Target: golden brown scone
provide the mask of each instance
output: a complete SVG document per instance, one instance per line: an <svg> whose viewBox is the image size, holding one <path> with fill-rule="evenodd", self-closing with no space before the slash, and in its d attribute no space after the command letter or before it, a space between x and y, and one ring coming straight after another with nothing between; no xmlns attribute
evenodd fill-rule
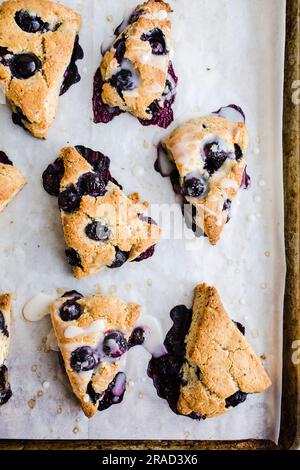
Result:
<svg viewBox="0 0 300 470"><path fill-rule="evenodd" d="M10 202L23 187L27 182L27 181L16 167L14 167L10 161L4 153L0 151L0 212L4 209L6 205Z"/></svg>
<svg viewBox="0 0 300 470"><path fill-rule="evenodd" d="M73 268L74 276L79 279L95 273L103 267L119 267L127 261L135 260L158 242L160 235L160 230L158 226L142 216L148 206L147 202L139 203L137 194L127 197L117 184L111 180L107 181L100 175L96 173L90 163L73 147L62 148L60 155L64 166L64 174L60 184L59 202L64 233L66 244L68 248L66 253L69 261ZM70 199L70 190L74 192L78 204L70 210L67 204ZM94 188L96 192L89 195Z"/></svg>
<svg viewBox="0 0 300 470"><path fill-rule="evenodd" d="M13 112L14 120L30 131L33 136L43 139L47 138L47 132L55 117L58 105L58 101L65 74L70 63L77 36L80 30L81 16L70 9L49 0L10 0L3 2L0 6L0 85L11 105ZM28 55L32 57L28 66Z"/></svg>
<svg viewBox="0 0 300 470"><path fill-rule="evenodd" d="M131 16L123 22L117 30L118 34L112 45L111 49L105 53L100 69L103 85L101 97L103 102L111 107L116 107L132 114L139 119L148 120L153 119L153 110L148 108L155 102L162 105L164 100L168 96L175 92L176 83L168 71L173 53L173 44L171 34L171 22L168 17L172 10L169 4L163 1L150 0L137 6Z"/></svg>
<svg viewBox="0 0 300 470"><path fill-rule="evenodd" d="M6 365L4 363L8 357L10 341L10 328L11 320L12 298L11 294L0 294L0 406L5 404L9 400L12 395L11 389L8 380L8 374Z"/></svg>
<svg viewBox="0 0 300 470"><path fill-rule="evenodd" d="M216 288L205 284L200 284L195 288L192 319L191 325L186 340L186 361L182 367L183 386L181 385L178 403L178 411L185 416L193 412L198 413L204 417L213 417L225 412L246 398L246 394L263 392L271 385L271 381L259 359L235 324L228 316L223 306Z"/></svg>
<svg viewBox="0 0 300 470"><path fill-rule="evenodd" d="M166 151L171 161L175 163L179 174L179 181L185 200L195 208L196 212L194 222L210 240L211 244L216 244L227 221L232 200L235 198L242 183L246 166L245 154L248 146L248 133L244 122L235 122L215 114L190 120L177 128L162 142L162 146Z"/></svg>
<svg viewBox="0 0 300 470"><path fill-rule="evenodd" d="M96 413L97 409L104 409L114 403L121 401L125 390L125 374L119 371L120 367L119 360L121 356L127 349L127 341L140 315L140 305L128 303L116 297L93 296L83 297L73 290L55 301L50 308L51 319L68 376L73 390L80 402L85 415L90 418ZM110 399L110 395L116 399L109 403Z"/></svg>

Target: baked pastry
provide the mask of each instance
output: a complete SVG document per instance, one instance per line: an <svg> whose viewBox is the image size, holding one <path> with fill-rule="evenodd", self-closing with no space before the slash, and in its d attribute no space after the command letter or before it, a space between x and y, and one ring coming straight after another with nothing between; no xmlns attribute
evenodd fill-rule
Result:
<svg viewBox="0 0 300 470"><path fill-rule="evenodd" d="M141 261L153 255L154 251L154 245L158 242L160 235L160 230L153 220L142 215L149 203L141 204L137 193L127 197L118 183L112 177L109 170L110 160L101 153L81 146L63 148L58 159L46 169L43 175L44 188L51 194L58 195L58 200L67 248L66 253L69 263L73 268L74 277L81 279L96 272L103 267L118 268L127 261Z"/></svg>
<svg viewBox="0 0 300 470"><path fill-rule="evenodd" d="M11 388L8 379L8 373L6 365L4 364L8 356L9 351L10 335L10 328L12 301L12 296L9 294L0 294L0 406L4 405L11 398L12 394Z"/></svg>
<svg viewBox="0 0 300 470"><path fill-rule="evenodd" d="M120 358L128 349L127 341L140 314L140 305L129 303L115 297L93 296L84 297L76 291L66 293L50 306L51 319L58 344L73 391L81 403L82 408L86 416L90 418L95 414L97 410L102 411L112 405L122 401L126 386L126 375L120 371Z"/></svg>
<svg viewBox="0 0 300 470"><path fill-rule="evenodd" d="M59 95L63 94L70 86L81 79L75 62L83 57L83 52L78 42L78 37L81 21L81 16L70 9L49 0L7 0L0 5L0 85L11 105L13 113L13 121L30 131L33 136L43 139L47 138L47 132L55 117L58 105Z"/></svg>
<svg viewBox="0 0 300 470"><path fill-rule="evenodd" d="M219 415L245 401L248 394L263 392L272 384L261 362L247 342L244 336L245 331L243 326L230 320L223 306L216 288L205 284L200 284L195 289L193 307L191 311L184 306L175 307L171 312L171 317L174 323L164 342L167 353L159 358L152 358L149 364L148 373L152 379L160 397L167 399L173 411L197 420Z"/></svg>
<svg viewBox="0 0 300 470"><path fill-rule="evenodd" d="M135 10L117 27L111 48L105 52L100 68L97 70L94 81L94 94L93 99L94 121L107 123L122 112L128 112L138 118L143 125L153 124L165 128L173 121L173 115L172 106L175 99L177 80L171 61L173 54L173 46L171 34L171 22L168 17L172 10L169 4L163 1L151 0L137 6Z"/></svg>
<svg viewBox="0 0 300 470"><path fill-rule="evenodd" d="M16 167L14 167L11 161L4 152L0 151L0 212L4 209L7 204L11 201L27 182L27 181Z"/></svg>
<svg viewBox="0 0 300 470"><path fill-rule="evenodd" d="M233 104L211 115L190 120L177 128L165 139L161 143L162 148L166 151L169 158L176 167L169 170L174 190L182 196L182 206L187 224L199 235L205 234L213 245L217 244L223 229L229 218L231 204L241 186L249 185L249 177L246 172L246 162L245 158L248 142L248 134L242 110ZM230 112L236 116L236 121L222 116L228 116ZM156 169L160 170L161 163L158 159L156 163Z"/></svg>

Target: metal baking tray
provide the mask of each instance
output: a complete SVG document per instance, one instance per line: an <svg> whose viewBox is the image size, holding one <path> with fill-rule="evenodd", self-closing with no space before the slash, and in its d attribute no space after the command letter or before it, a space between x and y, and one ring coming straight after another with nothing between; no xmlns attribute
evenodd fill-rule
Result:
<svg viewBox="0 0 300 470"><path fill-rule="evenodd" d="M300 370L299 363L300 353L297 353L297 345L296 341L300 339L300 260L299 252L300 244L300 202L299 198L300 188L300 107L299 99L300 79L300 4L298 0L287 0L286 21L285 81L284 88L283 145L284 190L285 204L285 241L287 265L287 271L284 306L283 383L280 436L278 445L266 440L220 441L79 441L40 441L0 440L0 450L73 450L136 450L185 450L189 451L200 450L235 450L292 449L300 446Z"/></svg>

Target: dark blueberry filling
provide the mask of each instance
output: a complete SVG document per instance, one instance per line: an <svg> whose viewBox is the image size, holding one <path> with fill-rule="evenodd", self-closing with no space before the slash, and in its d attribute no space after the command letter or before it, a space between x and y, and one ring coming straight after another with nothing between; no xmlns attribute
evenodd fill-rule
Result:
<svg viewBox="0 0 300 470"><path fill-rule="evenodd" d="M75 290L70 290L72 291L68 291L63 294L62 297L72 297L74 301L75 300L78 300L84 297L83 296L83 295Z"/></svg>
<svg viewBox="0 0 300 470"><path fill-rule="evenodd" d="M103 241L109 239L111 233L108 227L104 225L100 222L95 221L87 225L85 229L85 232L88 237L89 238L96 241Z"/></svg>
<svg viewBox="0 0 300 470"><path fill-rule="evenodd" d="M234 394L227 398L226 397L225 403L226 401L226 408L233 407L235 407L246 400L247 396L247 394L241 391L239 391Z"/></svg>
<svg viewBox="0 0 300 470"><path fill-rule="evenodd" d="M229 199L227 199L224 203L222 211L223 209L223 211L230 210L232 201Z"/></svg>
<svg viewBox="0 0 300 470"><path fill-rule="evenodd" d="M121 250L117 247L115 247L115 258L113 262L110 266L107 267L112 268L118 268L122 266L128 259L129 256L129 252L126 252Z"/></svg>
<svg viewBox="0 0 300 470"><path fill-rule="evenodd" d="M173 321L173 326L169 331L164 342L167 352L167 354L157 358L152 357L148 366L148 375L153 381L159 397L166 399L170 407L174 413L178 414L177 405L179 396L180 386L182 385L181 368L184 362L185 346L184 340L190 326L192 315L192 311L181 305L173 308L170 314ZM203 419L204 417L197 413L192 413L188 416L193 419Z"/></svg>
<svg viewBox="0 0 300 470"><path fill-rule="evenodd" d="M236 322L234 321L235 324L238 329L242 334L243 335L245 335L245 329L244 324L243 326L240 322Z"/></svg>
<svg viewBox="0 0 300 470"><path fill-rule="evenodd" d="M62 158L57 158L54 163L48 165L42 176L43 184L44 189L51 195L55 196L59 196L60 184L62 178L64 174L64 166Z"/></svg>
<svg viewBox="0 0 300 470"><path fill-rule="evenodd" d="M145 339L145 332L144 328L140 327L136 327L131 334L128 341L128 349L129 349L135 346L141 345L144 343Z"/></svg>
<svg viewBox="0 0 300 470"><path fill-rule="evenodd" d="M135 262L139 262L149 258L153 256L155 251L155 245L153 245L148 248L148 249L141 253L138 257L133 260Z"/></svg>
<svg viewBox="0 0 300 470"><path fill-rule="evenodd" d="M7 326L5 322L4 316L2 312L0 310L0 331L4 336L9 337L9 334Z"/></svg>
<svg viewBox="0 0 300 470"><path fill-rule="evenodd" d="M10 63L12 58L13 58L13 53L12 53L5 47L0 46L0 63L5 66L9 66Z"/></svg>
<svg viewBox="0 0 300 470"><path fill-rule="evenodd" d="M14 55L10 62L10 69L13 76L18 79L27 79L33 76L42 66L42 64L38 57L31 53L20 54Z"/></svg>
<svg viewBox="0 0 300 470"><path fill-rule="evenodd" d="M120 65L124 57L126 49L126 38L124 37L119 38L114 44L114 47L116 51L115 53L115 57Z"/></svg>
<svg viewBox="0 0 300 470"><path fill-rule="evenodd" d="M183 185L183 195L195 198L203 197L207 191L207 181L202 177L188 177L190 178L185 177Z"/></svg>
<svg viewBox="0 0 300 470"><path fill-rule="evenodd" d="M0 151L0 163L8 165L13 165L12 161L11 161L5 153L6 152Z"/></svg>
<svg viewBox="0 0 300 470"><path fill-rule="evenodd" d="M251 184L251 179L247 172L247 167L245 167L245 168L242 179L241 186L242 189L247 189Z"/></svg>
<svg viewBox="0 0 300 470"><path fill-rule="evenodd" d="M32 16L28 11L24 10L19 10L15 15L15 20L18 26L24 31L28 33L44 33L50 31L56 31L61 24L56 24L54 28L50 29L50 26L48 22L44 22L40 17L36 16Z"/></svg>
<svg viewBox="0 0 300 470"><path fill-rule="evenodd" d="M60 95L62 95L73 85L77 83L82 79L78 71L78 68L75 61L83 59L84 55L83 50L79 43L79 36L77 35L75 39L74 46L69 66L67 68L64 74L64 80L60 91Z"/></svg>
<svg viewBox="0 0 300 470"><path fill-rule="evenodd" d="M78 267L82 268L81 260L80 256L77 251L72 248L65 250L65 252L67 259L68 263L73 267Z"/></svg>
<svg viewBox="0 0 300 470"><path fill-rule="evenodd" d="M170 61L168 71L168 76L170 79L167 78L166 85L166 89L165 94L169 93L170 86L172 89L172 93L170 93L170 98L165 97L162 105L157 101L155 101L149 106L148 111L153 117L149 120L145 120L139 119L140 123L145 126L156 125L164 129L168 127L173 121L174 117L173 113L172 106L175 100L176 92L175 90L178 80L177 76L176 76L171 62ZM173 83L174 87L170 84Z"/></svg>
<svg viewBox="0 0 300 470"><path fill-rule="evenodd" d="M119 372L115 377L108 387L104 393L103 397L99 403L98 408L99 411L102 411L108 408L112 405L122 402L126 388L126 376L124 372Z"/></svg>
<svg viewBox="0 0 300 470"><path fill-rule="evenodd" d="M217 142L211 142L213 143L206 144L203 149L205 158L205 162L204 169L208 171L209 175L211 175L218 170L229 156L229 154L221 150L219 150L219 146Z"/></svg>
<svg viewBox="0 0 300 470"><path fill-rule="evenodd" d="M141 38L142 41L148 41L150 44L152 51L153 55L164 55L168 53L166 46L165 38L163 33L159 28L155 28L147 33L142 35Z"/></svg>
<svg viewBox="0 0 300 470"><path fill-rule="evenodd" d="M89 195L94 197L103 196L106 192L106 187L107 181L98 174L90 172L84 174L79 178L78 183L79 191L81 195Z"/></svg>
<svg viewBox="0 0 300 470"><path fill-rule="evenodd" d="M110 163L110 159L101 152L92 150L92 149L82 146L75 146L76 151L83 157L84 157L93 168L96 172L102 173L108 170L109 170Z"/></svg>
<svg viewBox="0 0 300 470"><path fill-rule="evenodd" d="M122 93L124 91L132 90L136 87L131 71L126 69L122 69L114 75L112 77L110 80L110 84L117 89L118 92L121 97L123 96Z"/></svg>
<svg viewBox="0 0 300 470"><path fill-rule="evenodd" d="M8 381L8 373L7 368L5 365L1 365L3 366L0 366L0 406L5 404L11 398L12 394L12 393L9 382Z"/></svg>
<svg viewBox="0 0 300 470"><path fill-rule="evenodd" d="M81 294L76 293L73 297L73 298L68 300L62 304L60 308L59 313L60 316L63 321L69 321L76 320L82 315L83 311L80 305L76 300L82 298L77 296Z"/></svg>
<svg viewBox="0 0 300 470"><path fill-rule="evenodd" d="M85 371L93 370L99 363L99 358L95 351L91 347L87 346L81 346L71 353L70 365L73 370L78 373Z"/></svg>
<svg viewBox="0 0 300 470"><path fill-rule="evenodd" d="M92 385L92 381L90 381L87 387L86 393L88 394L90 398L92 403L95 405L103 396L105 392L99 393L95 392L95 391Z"/></svg>
<svg viewBox="0 0 300 470"><path fill-rule="evenodd" d="M114 358L118 358L120 357L127 351L128 347L126 339L122 332L121 332L117 330L113 330L115 331L110 331L106 333L104 338L103 345L103 351L106 356Z"/></svg>
<svg viewBox="0 0 300 470"><path fill-rule="evenodd" d="M111 107L104 103L102 99L102 91L104 83L102 79L100 68L96 71L94 78L93 91L93 101L94 123L107 123L111 121L114 117L119 115L124 112L120 108L116 107Z"/></svg>
<svg viewBox="0 0 300 470"><path fill-rule="evenodd" d="M69 186L63 191L59 193L58 200L58 204L60 209L65 211L66 212L70 213L75 211L79 208L81 200L81 196L78 191L73 184Z"/></svg>
<svg viewBox="0 0 300 470"><path fill-rule="evenodd" d="M239 145L238 144L234 144L235 152L235 156L237 161L239 161L243 156L242 150L241 149Z"/></svg>

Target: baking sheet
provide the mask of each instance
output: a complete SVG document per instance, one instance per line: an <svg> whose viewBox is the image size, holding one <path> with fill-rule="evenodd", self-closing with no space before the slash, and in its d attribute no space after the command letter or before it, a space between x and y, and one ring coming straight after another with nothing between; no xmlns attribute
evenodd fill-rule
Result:
<svg viewBox="0 0 300 470"><path fill-rule="evenodd" d="M8 106L0 107L0 146L29 179L29 184L0 216L1 243L0 260L2 274L0 290L16 292L9 372L14 396L7 405L0 409L0 438L81 439L240 439L253 438L278 440L280 417L282 354L282 317L285 269L283 227L282 148L281 138L285 4L284 0L179 0L170 2L174 8L173 23L176 52L173 62L180 80L175 108L176 123L194 115L205 114L231 102L241 105L246 114L250 135L248 166L252 179L252 189L241 192L235 204L234 216L225 229L221 240L216 247L209 246L207 239L194 240L186 229L182 240L180 208L175 209L179 226L175 236L169 239L167 221L163 223L164 238L158 246L154 257L142 263L128 264L116 271L107 270L80 282L73 278L64 260L64 243L56 200L45 193L41 185L41 173L49 162L54 160L62 146L81 144L103 151L112 159L112 173L123 185L126 192L139 191L142 196L156 205L164 204L172 210L175 199L171 185L152 169L156 155L155 144L170 131L153 127L145 128L129 115L121 115L108 125L93 124L91 107L92 77L99 63L99 51L101 43L121 20L125 9L135 6L136 2L123 0L79 1L63 1L83 15L81 38L86 57L79 65L83 80L60 99L60 111L46 142L37 141L12 124ZM47 318L38 323L25 322L21 313L24 303L41 290L55 297L57 288L75 288L85 294L101 289L102 294L114 293L127 300L141 303L144 314L156 316L165 334L171 325L169 310L177 304L191 305L194 285L202 280L216 285L231 317L245 324L247 338L259 355L263 355L274 385L266 393L249 397L245 403L226 415L199 423L173 414L165 401L159 399L146 371L149 354L139 346L129 352L125 371L131 383L121 403L87 421L61 375L55 354L41 351L42 338L48 333L50 324ZM46 381L51 385L46 389L41 385Z"/></svg>

